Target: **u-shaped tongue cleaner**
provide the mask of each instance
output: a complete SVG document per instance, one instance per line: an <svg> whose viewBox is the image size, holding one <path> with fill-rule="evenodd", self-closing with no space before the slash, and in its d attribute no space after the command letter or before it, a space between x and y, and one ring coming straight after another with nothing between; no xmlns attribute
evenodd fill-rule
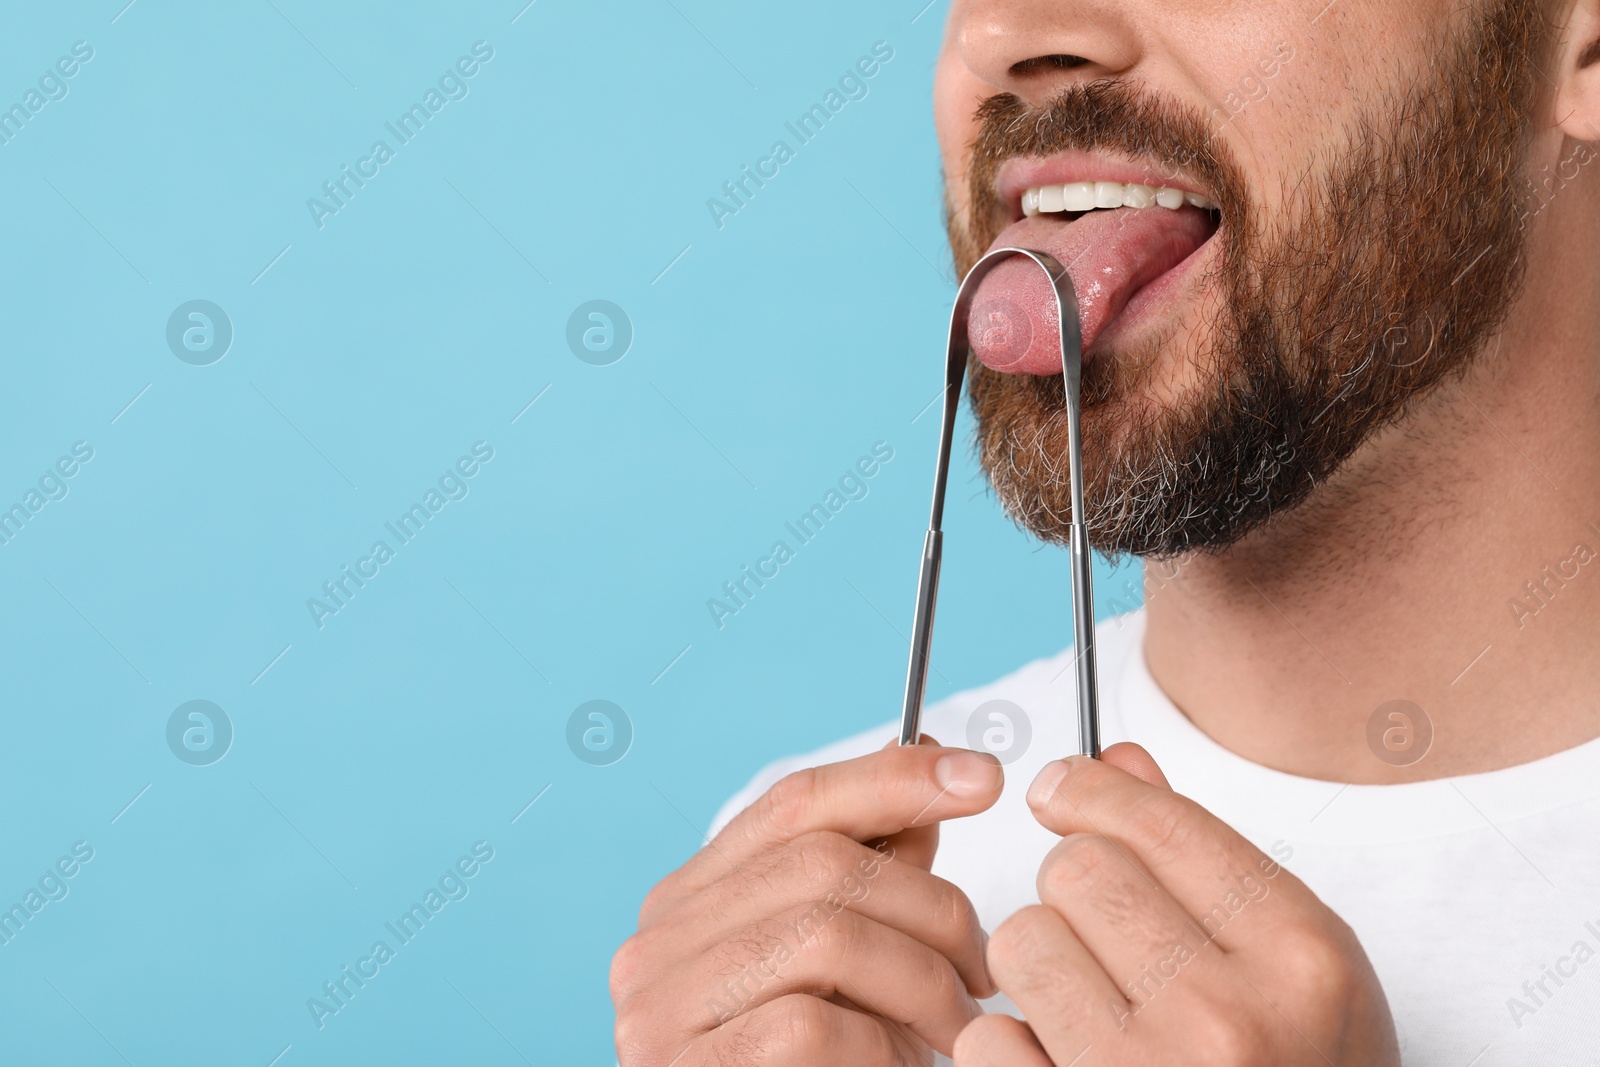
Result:
<svg viewBox="0 0 1600 1067"><path fill-rule="evenodd" d="M1044 271L1052 283L1057 305L1069 438L1069 468L1071 496L1070 547L1077 702L1081 754L1099 758L1100 744L1090 551L1084 521L1080 412L1082 346L1077 302L1070 274L1048 253L1015 247L995 249L976 262L958 290L950 324L940 440L930 522L923 549L899 744L918 744L942 554L942 517L954 429L969 351L968 312L983 277L1003 260L1016 254L1027 258Z"/></svg>

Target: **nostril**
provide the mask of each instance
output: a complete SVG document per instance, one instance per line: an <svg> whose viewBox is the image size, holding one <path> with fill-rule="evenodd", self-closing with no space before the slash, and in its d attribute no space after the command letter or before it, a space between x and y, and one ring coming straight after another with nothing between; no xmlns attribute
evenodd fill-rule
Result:
<svg viewBox="0 0 1600 1067"><path fill-rule="evenodd" d="M1013 64L1009 69L1009 73L1013 76L1021 77L1047 70L1074 69L1090 64L1090 60L1081 56L1065 54L1051 54L1032 58Z"/></svg>

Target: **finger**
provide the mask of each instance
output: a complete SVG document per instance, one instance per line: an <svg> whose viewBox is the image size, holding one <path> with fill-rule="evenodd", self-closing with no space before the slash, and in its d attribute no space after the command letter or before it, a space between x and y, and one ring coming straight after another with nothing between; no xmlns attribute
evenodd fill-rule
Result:
<svg viewBox="0 0 1600 1067"><path fill-rule="evenodd" d="M1114 1031L1129 1012L1129 1001L1063 917L1048 906L1032 905L1013 914L993 933L988 950L989 968L1000 988L1019 1006L1036 1035L1057 1064L1068 1064L1100 1036Z"/></svg>
<svg viewBox="0 0 1600 1067"><path fill-rule="evenodd" d="M973 1021L958 1037L952 1058L956 1067L1055 1067L1030 1027L1020 1020L1005 1014L987 1014Z"/></svg>
<svg viewBox="0 0 1600 1067"><path fill-rule="evenodd" d="M1110 839L1090 834L1074 834L1063 839L1044 859L1036 881L1040 899L1062 917L1105 972L1136 1007L1153 996L1184 973L1187 984L1219 980L1222 955L1182 906L1128 854Z"/></svg>
<svg viewBox="0 0 1600 1067"><path fill-rule="evenodd" d="M910 828L872 842L873 847L891 850L900 862L907 866L913 866L929 872L936 856L940 837L940 824L935 824Z"/></svg>
<svg viewBox="0 0 1600 1067"><path fill-rule="evenodd" d="M917 1067L891 1036L887 1024L855 1010L807 995L797 994L774 1000L716 1030L702 1034L676 1049L651 1040L644 1045L626 1043L620 1019L617 1042L619 1067L636 1067L670 1063L674 1067L724 1067L735 1063L749 1067L811 1067L823 1063L859 1064L863 1067Z"/></svg>
<svg viewBox="0 0 1600 1067"><path fill-rule="evenodd" d="M1040 824L1059 834L1090 833L1109 838L1141 862L1146 870L1226 949L1271 936L1270 924L1237 922L1237 916L1247 905L1259 912L1320 906L1309 889L1221 820L1184 796L1140 780L1118 767L1083 757L1071 757L1045 765L1028 792L1028 802Z"/></svg>
<svg viewBox="0 0 1600 1067"><path fill-rule="evenodd" d="M815 831L831 830L860 841L888 836L906 829L987 810L999 797L1004 778L999 762L990 754L922 745L899 746L844 762L805 769L788 775L732 820L709 845L655 888L645 906L700 890L766 847Z"/></svg>
<svg viewBox="0 0 1600 1067"><path fill-rule="evenodd" d="M630 1011L657 1018L670 1027L674 1018L691 1031L682 1035L686 1041L695 1029L711 1030L762 1005L797 992L823 998L837 996L905 1028L909 1032L947 1055L960 1031L982 1011L946 957L909 937L846 909L834 913L818 908L755 923L735 933L714 952L702 954L676 965L626 1007ZM685 1005L705 1006L698 1019L683 1010Z"/></svg>
<svg viewBox="0 0 1600 1067"><path fill-rule="evenodd" d="M1148 784L1161 788L1170 789L1170 784L1152 756L1141 746L1131 742L1121 742L1102 751L1101 760L1125 771Z"/></svg>
<svg viewBox="0 0 1600 1067"><path fill-rule="evenodd" d="M640 954L667 960L699 955L728 939L732 932L755 922L792 911L833 911L847 907L864 917L906 934L951 960L974 997L988 997L995 992L984 961L985 936L973 904L957 886L905 862L891 844L873 849L838 834L815 832L756 859L660 916L639 935L652 943Z"/></svg>
<svg viewBox="0 0 1600 1067"><path fill-rule="evenodd" d="M876 848L881 843L891 846L898 857L909 864L929 871L937 852L941 826L935 822L909 828L883 838L868 842L869 846ZM917 744L939 747L939 742L930 735L923 734ZM885 749L899 746L899 739L892 739L884 745Z"/></svg>

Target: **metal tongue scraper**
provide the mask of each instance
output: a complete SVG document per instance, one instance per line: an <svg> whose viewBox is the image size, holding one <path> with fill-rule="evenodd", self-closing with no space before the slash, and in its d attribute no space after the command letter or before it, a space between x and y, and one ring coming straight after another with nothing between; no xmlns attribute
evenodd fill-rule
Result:
<svg viewBox="0 0 1600 1067"><path fill-rule="evenodd" d="M920 721L925 692L942 552L942 517L954 429L970 347L967 324L971 303L983 277L1002 260L1015 254L1028 258L1048 275L1056 295L1069 434L1069 470L1071 489L1070 555L1080 753L1099 758L1100 742L1090 552L1084 521L1081 433L1081 336L1074 285L1066 269L1050 254L1010 246L989 252L975 264L958 289L950 324L940 440L930 522L923 549L899 744L916 744L921 736Z"/></svg>

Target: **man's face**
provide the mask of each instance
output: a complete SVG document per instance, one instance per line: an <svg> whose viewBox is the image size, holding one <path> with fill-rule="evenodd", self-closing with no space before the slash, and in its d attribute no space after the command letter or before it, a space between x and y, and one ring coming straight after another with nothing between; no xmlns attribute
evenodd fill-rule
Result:
<svg viewBox="0 0 1600 1067"><path fill-rule="evenodd" d="M1546 0L1411 0L1286 0L1271 4L1218 0L1157 4L1152 0L956 0L934 94L956 267L962 275L999 238L1056 253L1072 273L1084 312L1086 516L1096 548L1153 557L1225 548L1326 481L1376 430L1404 416L1408 403L1461 372L1506 317L1524 273L1523 190L1530 117L1549 85L1542 72L1554 33ZM1003 503L1016 519L1047 540L1064 540L1067 516L1066 429L1052 323L1028 312L1040 284L1018 260L993 273L978 294L971 331L981 358L970 367L981 460ZM1173 211L1132 190L1124 207L1078 213L1058 210L1053 187L1097 179L1198 194Z"/></svg>

